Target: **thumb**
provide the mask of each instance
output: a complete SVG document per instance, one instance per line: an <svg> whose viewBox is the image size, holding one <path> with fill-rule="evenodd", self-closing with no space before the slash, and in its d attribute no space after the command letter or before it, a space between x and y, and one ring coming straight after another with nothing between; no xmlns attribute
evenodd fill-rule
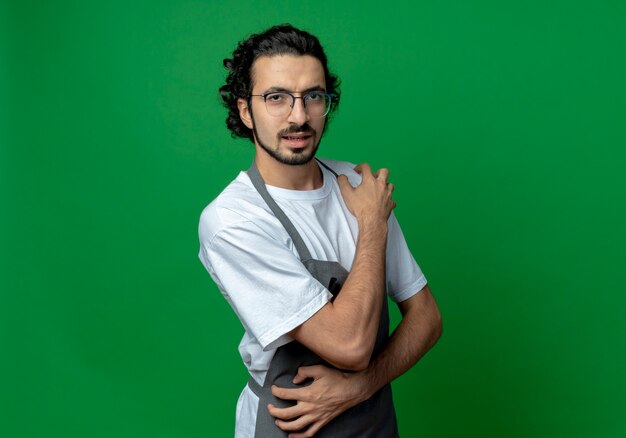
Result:
<svg viewBox="0 0 626 438"><path fill-rule="evenodd" d="M313 366L308 366L300 367L296 375L293 380L293 383L299 384L306 380L307 378L311 378L315 379L321 374L320 371L321 365L315 365Z"/></svg>

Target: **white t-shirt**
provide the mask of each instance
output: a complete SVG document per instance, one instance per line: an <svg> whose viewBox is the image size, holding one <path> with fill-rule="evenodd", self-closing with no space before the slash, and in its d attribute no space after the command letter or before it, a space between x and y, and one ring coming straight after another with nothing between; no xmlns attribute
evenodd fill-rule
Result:
<svg viewBox="0 0 626 438"><path fill-rule="evenodd" d="M199 225L200 259L246 329L239 346L239 352L252 377L262 386L268 368L277 348L291 341L287 333L300 325L327 303L333 295L303 267L291 238L256 190L244 171L212 202L202 212ZM314 259L339 262L349 272L353 261L358 233L357 222L345 205L335 176L321 165L323 173L323 185L320 189L305 191L283 189L267 185L268 192L293 223ZM414 295L426 285L426 279L410 253L394 214L388 220L388 233L386 267L387 292L394 301L401 302ZM239 398L236 419L236 437L254 436L258 398L246 385ZM353 163L321 160L337 173L346 175L353 186L359 185L361 177L353 169Z"/></svg>

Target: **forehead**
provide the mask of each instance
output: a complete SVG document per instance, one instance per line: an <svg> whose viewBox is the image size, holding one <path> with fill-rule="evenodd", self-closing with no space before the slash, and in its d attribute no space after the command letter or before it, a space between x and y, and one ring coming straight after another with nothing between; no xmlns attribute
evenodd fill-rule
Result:
<svg viewBox="0 0 626 438"><path fill-rule="evenodd" d="M299 56L295 55L276 55L272 56L261 56L254 61L251 74L253 85L253 93L261 92L272 87L277 87L286 89L292 91L299 91L317 86L326 87L323 67L320 61L315 57L308 55Z"/></svg>

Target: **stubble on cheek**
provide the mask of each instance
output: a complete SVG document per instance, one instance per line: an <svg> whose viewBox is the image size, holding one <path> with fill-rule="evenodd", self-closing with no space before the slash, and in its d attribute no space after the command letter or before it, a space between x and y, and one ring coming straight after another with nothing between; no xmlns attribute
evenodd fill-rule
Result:
<svg viewBox="0 0 626 438"><path fill-rule="evenodd" d="M252 127L255 143L259 145L265 152L280 163L291 165L302 165L308 163L316 154L321 138L318 138L317 131L307 123L300 125L291 125L286 128L279 130L276 134L276 143L272 145L265 143L263 138L259 135L251 106L250 113L253 127ZM313 145L311 149L307 148L287 148L287 152L281 152L280 146L283 136L293 133L303 133L301 132L309 133ZM271 133L268 133L267 137L272 138Z"/></svg>

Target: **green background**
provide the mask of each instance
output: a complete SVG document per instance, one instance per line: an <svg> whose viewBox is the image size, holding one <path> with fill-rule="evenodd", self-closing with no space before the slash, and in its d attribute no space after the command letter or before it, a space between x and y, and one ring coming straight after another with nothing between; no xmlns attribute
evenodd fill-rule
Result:
<svg viewBox="0 0 626 438"><path fill-rule="evenodd" d="M217 92L225 77L222 61L243 37L277 23L290 22L318 35L343 83L342 104L323 141L319 156L388 167L396 187L397 215L414 254L428 278L443 315L445 333L434 349L393 387L403 437L626 437L626 205L626 4L621 0L553 1L294 2L250 1L229 2L180 0L173 2L1 2L0 18L0 437L232 437L236 401L247 374L236 349L243 329L198 260L197 222L200 212L253 157L251 144L229 138Z"/></svg>

